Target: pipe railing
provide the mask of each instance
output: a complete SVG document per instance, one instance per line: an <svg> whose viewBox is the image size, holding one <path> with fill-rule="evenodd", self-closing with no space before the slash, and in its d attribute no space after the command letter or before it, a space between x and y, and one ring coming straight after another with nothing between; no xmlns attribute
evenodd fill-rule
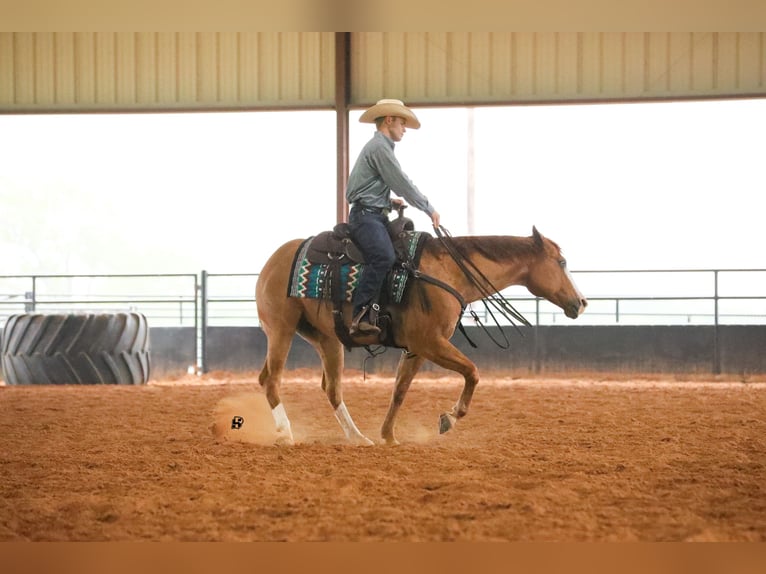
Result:
<svg viewBox="0 0 766 574"><path fill-rule="evenodd" d="M90 312L138 311L144 313L152 326L192 326L197 336L197 366L204 371L206 367L206 335L208 327L231 326L258 326L254 291L258 273L213 274L203 271L196 274L0 275L0 328L9 316L17 313ZM577 324L600 325L644 325L693 324L713 326L716 352L714 363L718 367L718 327L722 324L766 324L766 269L691 269L687 270L590 270L571 272L585 293L590 293L588 311L575 323L565 319L561 310L544 300L531 296L527 292L513 293L514 287L501 293L535 326ZM480 301L471 306L479 320L488 325L495 324ZM475 316L466 314L464 324L470 325ZM665 283L656 278L665 275Z"/></svg>

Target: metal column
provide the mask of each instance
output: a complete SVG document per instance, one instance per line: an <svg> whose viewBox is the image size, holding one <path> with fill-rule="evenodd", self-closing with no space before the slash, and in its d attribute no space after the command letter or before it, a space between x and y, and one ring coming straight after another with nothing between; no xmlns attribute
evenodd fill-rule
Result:
<svg viewBox="0 0 766 574"><path fill-rule="evenodd" d="M350 58L351 32L340 32L335 34L335 89L336 131L337 180L336 189L336 219L338 223L347 221L348 209L345 199L345 191L349 170L349 125L348 108L350 97Z"/></svg>

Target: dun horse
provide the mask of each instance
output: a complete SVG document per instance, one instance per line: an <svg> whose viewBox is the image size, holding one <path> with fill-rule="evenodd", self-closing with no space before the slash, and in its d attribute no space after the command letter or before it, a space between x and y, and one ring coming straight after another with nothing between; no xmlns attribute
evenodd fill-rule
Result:
<svg viewBox="0 0 766 574"><path fill-rule="evenodd" d="M389 444L397 444L394 430L396 417L414 377L426 359L464 376L462 393L451 411L441 414L441 432L445 432L467 413L479 377L476 365L450 342L463 310L457 294L467 303L482 299L484 295L450 254L445 243L429 236L423 247L418 271L438 281L432 283L413 278L401 303L388 305L394 346L405 349L399 362L390 405L381 430L382 439ZM348 440L354 444L373 444L356 426L344 403L341 386L344 357L343 345L336 334L332 304L322 299L288 297L288 286L296 253L303 241L299 239L284 244L271 256L260 273L256 287L256 298L259 320L268 340L267 356L259 377L274 417L280 443L293 444L291 426L279 394L285 363L295 332L311 343L321 358L323 369L321 385ZM498 291L512 285L523 285L534 295L544 298L561 308L568 318L576 319L584 310L587 302L574 283L558 245L534 229L531 237L499 236L454 237L449 240ZM345 327L349 328L351 312L350 302L343 307ZM358 338L359 345L375 345L377 340Z"/></svg>

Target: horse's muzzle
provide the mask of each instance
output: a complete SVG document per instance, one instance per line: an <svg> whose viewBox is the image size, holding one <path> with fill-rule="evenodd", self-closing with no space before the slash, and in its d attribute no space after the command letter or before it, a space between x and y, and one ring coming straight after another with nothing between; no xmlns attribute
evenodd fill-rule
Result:
<svg viewBox="0 0 766 574"><path fill-rule="evenodd" d="M588 302L584 297L580 299L565 307L564 311L566 316L572 319L578 318L586 309Z"/></svg>

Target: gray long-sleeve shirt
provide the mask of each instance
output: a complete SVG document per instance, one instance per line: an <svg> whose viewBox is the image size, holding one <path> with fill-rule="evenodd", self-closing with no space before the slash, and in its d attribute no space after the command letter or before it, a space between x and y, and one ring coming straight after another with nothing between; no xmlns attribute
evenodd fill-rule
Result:
<svg viewBox="0 0 766 574"><path fill-rule="evenodd" d="M376 131L373 137L363 148L349 176L346 192L346 198L349 203L358 203L369 207L390 208L390 195L391 191L402 197L411 205L431 216L435 210L425 195L421 193L415 185L402 170L399 163L394 154L395 143L380 131Z"/></svg>

